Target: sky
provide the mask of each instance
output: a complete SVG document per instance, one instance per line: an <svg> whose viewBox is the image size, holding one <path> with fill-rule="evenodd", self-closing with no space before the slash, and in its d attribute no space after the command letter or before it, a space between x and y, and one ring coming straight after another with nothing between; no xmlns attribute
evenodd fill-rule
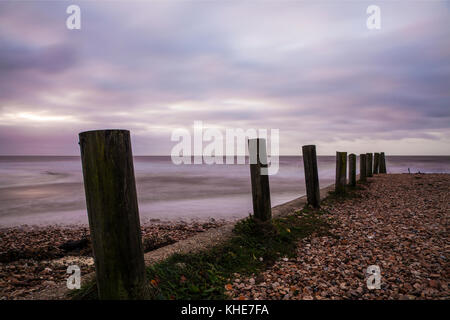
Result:
<svg viewBox="0 0 450 320"><path fill-rule="evenodd" d="M192 130L195 121L202 121L206 128L279 129L280 154L301 155L301 145L316 144L318 155L331 155L338 151L357 153L384 151L387 155L450 155L450 1L213 1L0 1L0 155L79 155L78 133L85 130L121 128L131 130L134 155L169 155L175 144L171 139L172 131L181 128ZM66 7L75 3L81 8L81 30L68 30ZM368 30L366 7L375 3L381 8L381 30Z"/></svg>

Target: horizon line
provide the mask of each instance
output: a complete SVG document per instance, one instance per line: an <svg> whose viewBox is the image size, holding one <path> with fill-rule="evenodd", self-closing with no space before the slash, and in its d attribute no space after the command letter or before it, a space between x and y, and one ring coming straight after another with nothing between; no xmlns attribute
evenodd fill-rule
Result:
<svg viewBox="0 0 450 320"><path fill-rule="evenodd" d="M66 155L44 154L0 154L0 157L79 157L82 155ZM422 156L445 157L449 157L450 154L439 154L441 155L433 154L389 154L385 153L386 156ZM163 154L165 155L151 155L137 154L132 157L171 157L171 155ZM295 155L289 154L283 154L278 157L295 157L302 156L304 155L294 154ZM332 154L317 154L317 156L335 156L335 154L331 155ZM191 155L191 157L199 156L208 157L216 157L214 156ZM352 153L358 156L361 154L367 154L365 153ZM227 155L222 155L222 157L227 157ZM242 157L240 156L234 155L234 157ZM270 158L271 156L269 153L268 155ZM246 154L245 157L249 157ZM351 152L347 154L352 154ZM216 156L219 157L221 156Z"/></svg>

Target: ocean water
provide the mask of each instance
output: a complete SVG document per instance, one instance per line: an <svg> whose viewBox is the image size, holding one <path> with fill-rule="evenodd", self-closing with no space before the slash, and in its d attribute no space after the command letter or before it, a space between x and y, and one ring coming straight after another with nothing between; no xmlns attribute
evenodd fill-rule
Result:
<svg viewBox="0 0 450 320"><path fill-rule="evenodd" d="M134 161L141 223L150 219L171 220L235 219L247 216L252 210L250 178L249 165L174 165L169 157L138 157ZM12 156L2 156L0 160L0 227L22 225L87 224L87 217L80 157ZM302 157L280 157L280 168L278 174L270 176L270 182L272 206L287 202L305 194L305 188ZM434 173L450 173L450 156L386 156L388 173L407 173L409 168L411 172ZM334 182L335 168L335 156L318 156L319 184L324 187Z"/></svg>

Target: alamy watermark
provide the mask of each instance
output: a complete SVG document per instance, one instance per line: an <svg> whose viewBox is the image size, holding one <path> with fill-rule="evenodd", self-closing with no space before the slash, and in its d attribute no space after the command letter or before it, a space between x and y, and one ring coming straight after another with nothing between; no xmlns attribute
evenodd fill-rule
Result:
<svg viewBox="0 0 450 320"><path fill-rule="evenodd" d="M381 289L381 271L379 266L377 265L372 265L367 268L366 272L367 276L367 280L366 282L368 290Z"/></svg>
<svg viewBox="0 0 450 320"><path fill-rule="evenodd" d="M67 282L66 284L68 289L71 290L76 289L80 289L81 287L81 270L79 266L77 265L70 265L67 269L66 273L71 275L67 278Z"/></svg>
<svg viewBox="0 0 450 320"><path fill-rule="evenodd" d="M176 129L172 132L171 141L178 142L171 150L171 158L173 163L177 165L184 164L246 164L246 150L248 150L250 164L255 164L259 161L262 165L261 172L262 175L273 175L277 173L279 168L279 129L249 129L245 130L241 128L228 128L223 131L216 128L205 128L202 121L195 121L193 131L183 128ZM270 144L270 157L266 149L266 141L268 148ZM260 138L259 143L258 147L255 138ZM259 159L256 157L259 153Z"/></svg>
<svg viewBox="0 0 450 320"><path fill-rule="evenodd" d="M66 25L67 29L72 30L81 30L81 8L77 5L71 5L67 7L66 12L69 15L66 20ZM369 30L377 30L381 29L381 10L379 6L375 5L369 5L366 10L366 14L369 15L366 21L366 25Z"/></svg>
<svg viewBox="0 0 450 320"><path fill-rule="evenodd" d="M67 29L72 30L80 30L81 28L81 10L79 6L77 5L71 5L67 7L66 12L69 15L66 20L66 25Z"/></svg>
<svg viewBox="0 0 450 320"><path fill-rule="evenodd" d="M366 25L369 30L377 30L381 29L381 10L379 6L375 5L371 5L367 8L366 12L369 16L366 21Z"/></svg>

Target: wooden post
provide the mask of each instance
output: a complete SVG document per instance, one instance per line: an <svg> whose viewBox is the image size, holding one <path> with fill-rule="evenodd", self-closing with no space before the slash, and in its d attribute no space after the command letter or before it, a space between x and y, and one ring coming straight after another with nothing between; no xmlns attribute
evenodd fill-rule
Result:
<svg viewBox="0 0 450 320"><path fill-rule="evenodd" d="M380 153L379 168L379 173L384 174L386 174L387 173L386 168L385 156L384 152L382 152Z"/></svg>
<svg viewBox="0 0 450 320"><path fill-rule="evenodd" d="M371 153L366 153L366 176L368 177L372 177L373 175L372 170L372 166L373 154Z"/></svg>
<svg viewBox="0 0 450 320"><path fill-rule="evenodd" d="M349 154L348 158L349 176L349 186L354 187L356 186L356 155L354 154Z"/></svg>
<svg viewBox="0 0 450 320"><path fill-rule="evenodd" d="M261 169L266 168L267 170L267 164L266 141L265 139L258 138L256 139L249 139L248 143L249 147L250 168L253 204L254 218L263 221L267 221L272 218L271 207L269 181L269 176L261 172Z"/></svg>
<svg viewBox="0 0 450 320"><path fill-rule="evenodd" d="M380 161L379 163L380 157L380 153L374 153L374 159L373 170L373 174L378 174L379 172L379 167Z"/></svg>
<svg viewBox="0 0 450 320"><path fill-rule="evenodd" d="M339 194L340 193L345 193L346 180L347 152L336 152L336 173L335 188L335 192Z"/></svg>
<svg viewBox="0 0 450 320"><path fill-rule="evenodd" d="M84 132L79 134L86 200L95 264L99 299L140 299L145 298L147 288L138 207L132 154L129 130L99 130Z"/></svg>
<svg viewBox="0 0 450 320"><path fill-rule="evenodd" d="M366 154L360 154L360 181L364 182L367 181L366 176L367 176L366 169L366 165L367 161L366 158Z"/></svg>
<svg viewBox="0 0 450 320"><path fill-rule="evenodd" d="M306 145L302 147L302 154L304 166L304 170L305 180L307 195L307 203L315 208L320 208L320 190L319 183L317 162L316 149L315 145Z"/></svg>

